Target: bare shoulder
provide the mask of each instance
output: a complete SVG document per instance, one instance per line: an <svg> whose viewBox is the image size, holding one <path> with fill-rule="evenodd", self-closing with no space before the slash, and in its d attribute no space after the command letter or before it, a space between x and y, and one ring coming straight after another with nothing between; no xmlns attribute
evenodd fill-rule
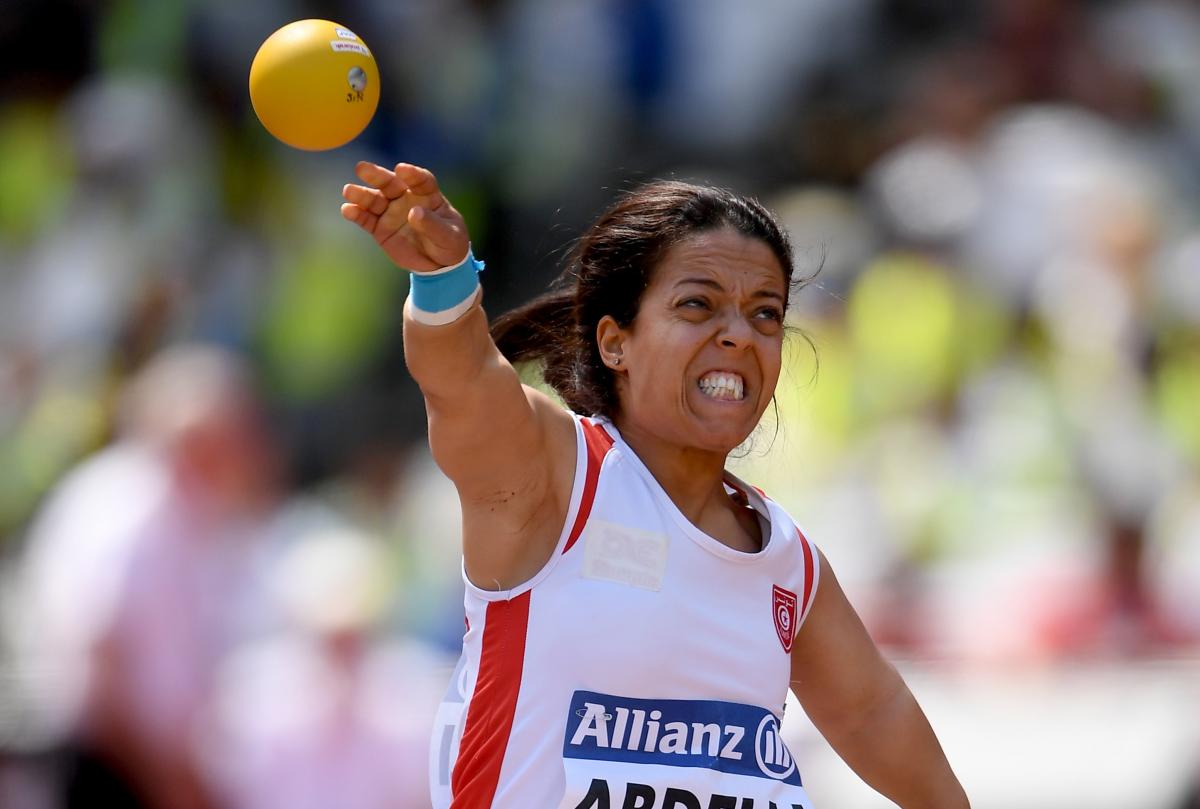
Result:
<svg viewBox="0 0 1200 809"><path fill-rule="evenodd" d="M526 385L524 389L526 397L544 434L544 443L550 478L550 496L561 510L561 516L565 519L574 481L574 472L577 463L578 443L576 422L571 412L558 402L541 391Z"/></svg>
<svg viewBox="0 0 1200 809"><path fill-rule="evenodd" d="M507 590L527 581L546 564L558 542L569 508L578 452L575 419L558 402L534 388L522 386L538 428L540 451L506 465L508 474L494 480L493 487L468 493L461 491L464 561L468 577L480 588L492 590Z"/></svg>

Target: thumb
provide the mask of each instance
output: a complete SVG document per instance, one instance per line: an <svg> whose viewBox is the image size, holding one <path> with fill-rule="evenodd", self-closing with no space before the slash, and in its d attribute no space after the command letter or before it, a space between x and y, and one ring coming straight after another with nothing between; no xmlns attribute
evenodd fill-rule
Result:
<svg viewBox="0 0 1200 809"><path fill-rule="evenodd" d="M419 237L422 247L430 259L442 266L450 266L458 263L467 255L468 243L464 229L442 219L421 206L414 206L408 213L408 222L414 233Z"/></svg>

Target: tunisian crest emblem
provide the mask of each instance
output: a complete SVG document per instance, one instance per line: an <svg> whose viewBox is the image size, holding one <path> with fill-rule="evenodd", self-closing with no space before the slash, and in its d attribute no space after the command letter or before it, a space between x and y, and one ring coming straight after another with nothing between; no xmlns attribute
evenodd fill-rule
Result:
<svg viewBox="0 0 1200 809"><path fill-rule="evenodd" d="M772 607L774 624L778 637L785 652L790 654L792 647L797 615L797 594L773 584L773 602Z"/></svg>

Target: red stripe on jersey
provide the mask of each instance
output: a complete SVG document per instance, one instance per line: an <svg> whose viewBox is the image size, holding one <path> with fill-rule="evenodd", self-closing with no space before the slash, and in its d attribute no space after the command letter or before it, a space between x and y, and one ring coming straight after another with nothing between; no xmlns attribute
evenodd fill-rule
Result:
<svg viewBox="0 0 1200 809"><path fill-rule="evenodd" d="M746 491L729 477L724 478L724 484L736 491L748 504L749 499ZM751 488L765 501L771 500L761 488L752 485Z"/></svg>
<svg viewBox="0 0 1200 809"><path fill-rule="evenodd" d="M479 672L469 706L459 751L451 777L452 809L478 809L492 805L512 726L522 677L529 613L530 595L529 591L510 600L489 603L486 613Z"/></svg>
<svg viewBox="0 0 1200 809"><path fill-rule="evenodd" d="M588 420L581 420L585 441L587 456L584 487L576 517L563 552L569 551L581 534L591 510L595 496L601 466L604 458L613 445L613 439L602 427Z"/></svg>
<svg viewBox="0 0 1200 809"><path fill-rule="evenodd" d="M798 527L797 534L804 554L804 572L805 580L802 600L798 618L802 620L806 613L812 593L814 570L814 560L812 551L809 543Z"/></svg>

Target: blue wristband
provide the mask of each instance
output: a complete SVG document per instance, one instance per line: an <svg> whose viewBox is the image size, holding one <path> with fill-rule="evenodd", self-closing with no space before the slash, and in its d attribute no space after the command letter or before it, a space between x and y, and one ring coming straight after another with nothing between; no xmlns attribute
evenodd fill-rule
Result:
<svg viewBox="0 0 1200 809"><path fill-rule="evenodd" d="M454 266L430 272L415 272L411 273L410 302L416 318L423 322L437 324L450 322L466 311L464 305L472 301L479 287L477 276L484 268L484 263L476 259L470 249L463 261Z"/></svg>

